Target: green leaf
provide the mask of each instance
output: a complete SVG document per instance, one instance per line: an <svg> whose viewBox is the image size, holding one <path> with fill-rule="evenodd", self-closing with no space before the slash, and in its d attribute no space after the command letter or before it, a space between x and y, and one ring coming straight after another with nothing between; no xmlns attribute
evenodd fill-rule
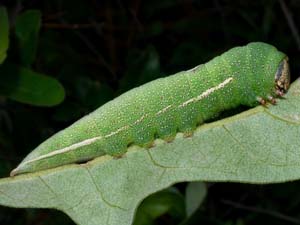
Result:
<svg viewBox="0 0 300 225"><path fill-rule="evenodd" d="M15 28L15 32L17 39L18 37L20 54L21 61L24 66L28 66L32 64L35 59L36 55L37 46L38 40L38 36L41 24L41 14L39 10L28 10L18 16L16 20Z"/></svg>
<svg viewBox="0 0 300 225"><path fill-rule="evenodd" d="M6 57L6 53L9 46L9 22L6 8L4 7L0 7L0 64L2 64Z"/></svg>
<svg viewBox="0 0 300 225"><path fill-rule="evenodd" d="M205 183L201 182L191 182L187 185L186 192L186 209L187 215L188 217L192 215L199 207L202 203L205 197L206 197L207 191Z"/></svg>
<svg viewBox="0 0 300 225"><path fill-rule="evenodd" d="M77 224L86 225L128 225L132 223L135 211L142 199L151 194L178 182L187 181L211 181L259 183L272 183L290 181L300 178L300 153L299 149L300 141L300 80L297 80L292 86L285 98L279 100L277 105L260 106L231 117L201 126L195 131L193 136L186 138L182 134L178 134L173 142L169 143L159 140L155 141L156 146L148 150L132 145L124 157L118 159L108 156L103 156L84 164L74 164L0 180L0 204L15 207L55 208L67 213Z"/></svg>
<svg viewBox="0 0 300 225"><path fill-rule="evenodd" d="M141 204L137 211L133 225L154 225L155 219L165 214L169 213L174 220L174 222L177 221L177 223L184 219L185 216L184 201L183 197L176 189L172 188L153 194L146 198Z"/></svg>
<svg viewBox="0 0 300 225"><path fill-rule="evenodd" d="M8 97L16 101L33 105L38 106L53 106L58 104L62 102L64 98L65 94L63 86L55 79L51 77L35 72L29 69L24 68L11 64L5 64L0 66L0 94Z"/></svg>

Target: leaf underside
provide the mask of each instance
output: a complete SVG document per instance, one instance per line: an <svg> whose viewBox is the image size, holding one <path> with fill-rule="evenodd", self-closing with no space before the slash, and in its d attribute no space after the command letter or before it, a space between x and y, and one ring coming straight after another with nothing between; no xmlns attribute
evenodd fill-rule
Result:
<svg viewBox="0 0 300 225"><path fill-rule="evenodd" d="M192 137L185 138L182 134L178 134L173 142L169 143L159 140L155 141L156 146L150 149L144 149L133 146L123 158L115 159L108 156L100 157L86 164L76 165L74 164L43 171L0 180L0 204L13 207L55 208L68 214L79 225L115 225L120 224L131 225L135 210L139 203L148 195L178 182L187 181L224 181L254 183L275 183L299 179L300 175L300 80L296 80L284 98L279 100L277 105L264 107L260 106L231 117L201 126L197 129Z"/></svg>

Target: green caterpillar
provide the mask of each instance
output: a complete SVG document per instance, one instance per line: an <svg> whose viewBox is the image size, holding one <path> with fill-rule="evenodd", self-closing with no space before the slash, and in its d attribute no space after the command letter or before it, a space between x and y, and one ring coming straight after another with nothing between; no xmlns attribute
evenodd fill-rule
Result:
<svg viewBox="0 0 300 225"><path fill-rule="evenodd" d="M268 101L275 104L275 97L280 96L287 91L290 81L288 59L286 55L269 44L259 42L255 42L242 47L236 47L228 51L206 63L187 71L180 72L174 75L156 80L129 91L109 102L62 131L56 134L41 144L23 160L19 166L11 172L11 176L19 174L37 171L72 163L90 160L103 155L119 156L125 153L129 145L136 145L149 148L155 139L160 138L166 140L172 140L178 132L189 134L206 121L223 111L243 105L252 107L260 103L264 104Z"/></svg>

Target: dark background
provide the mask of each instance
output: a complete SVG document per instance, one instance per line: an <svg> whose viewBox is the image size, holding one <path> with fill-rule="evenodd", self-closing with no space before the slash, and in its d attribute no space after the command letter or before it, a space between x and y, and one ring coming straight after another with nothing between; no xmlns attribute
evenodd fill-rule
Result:
<svg viewBox="0 0 300 225"><path fill-rule="evenodd" d="M42 16L42 23L38 38L37 54L31 68L57 79L64 87L66 94L64 101L56 106L48 107L40 107L12 100L4 95L0 96L0 177L6 177L9 173L34 147L53 134L69 125L81 117L127 90L154 79L196 66L233 47L253 41L262 41L272 44L289 56L293 81L298 77L300 64L299 56L300 46L299 26L300 22L300 0L283 1L271 0L254 1L250 0L231 1L227 0L153 0L149 1L135 0L131 1L69 0L35 0L13 1L7 0L0 3L6 6L9 12L11 29L14 29L14 22L17 15L29 9L41 10ZM292 182L284 184L258 185L227 183L208 184L208 194L203 204L189 224L300 224L300 182ZM62 213L50 210L15 209L0 207L0 224L24 224L28 225L57 224L74 224L71 220ZM11 42L7 61L19 64L18 46L14 44L15 37L11 34ZM179 224L167 214L158 218L153 224ZM180 184L175 187L180 191L184 190L186 184Z"/></svg>

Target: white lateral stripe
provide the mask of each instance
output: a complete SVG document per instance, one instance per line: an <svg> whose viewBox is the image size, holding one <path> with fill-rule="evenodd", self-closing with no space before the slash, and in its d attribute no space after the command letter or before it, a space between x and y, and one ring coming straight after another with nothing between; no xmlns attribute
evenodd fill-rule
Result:
<svg viewBox="0 0 300 225"><path fill-rule="evenodd" d="M31 160L24 162L24 164L26 164L41 160L47 158L57 155L72 151L78 148L92 144L97 141L102 139L103 138L107 138L117 134L120 132L129 128L129 126L124 126L115 131L110 133L110 134L103 136L105 137L100 136L88 139L85 140L74 144L64 148L57 150L54 151L44 155L42 155ZM134 123L138 123L142 121L145 117L145 115L138 120Z"/></svg>
<svg viewBox="0 0 300 225"><path fill-rule="evenodd" d="M89 145L103 138L101 137L103 136L98 136L100 137L96 137L88 139L85 140L74 144L64 148L57 150L54 151L44 155L42 155L38 157L27 161L23 163L25 164L30 163L36 161L60 154L72 151L73 150L84 146Z"/></svg>
<svg viewBox="0 0 300 225"><path fill-rule="evenodd" d="M155 114L158 115L165 112L170 108L172 107L172 105L168 105L168 106L162 109Z"/></svg>
<svg viewBox="0 0 300 225"><path fill-rule="evenodd" d="M57 155L72 151L78 148L92 144L97 141L103 138L102 136L98 136L98 137L91 138L74 144L69 146L49 153L38 157L34 159L24 162L24 164L30 163L36 161L47 158ZM110 133L110 134L104 136L104 138L107 138L111 136L115 135L120 132L124 130L129 128L129 126L124 126L115 131Z"/></svg>
<svg viewBox="0 0 300 225"><path fill-rule="evenodd" d="M127 125L125 126L124 126L120 128L115 131L110 133L110 134L103 136L106 138L110 137L119 133L124 130L128 129L130 127Z"/></svg>
<svg viewBox="0 0 300 225"><path fill-rule="evenodd" d="M218 85L214 87L208 89L202 93L198 96L190 99L184 102L180 105L177 107L183 107L191 103L199 101L202 99L207 97L214 92L218 90L223 88L233 80L233 78L231 77L229 78L228 78Z"/></svg>
<svg viewBox="0 0 300 225"><path fill-rule="evenodd" d="M135 125L143 121L148 115L149 114L146 114L144 115L133 123L133 125Z"/></svg>

